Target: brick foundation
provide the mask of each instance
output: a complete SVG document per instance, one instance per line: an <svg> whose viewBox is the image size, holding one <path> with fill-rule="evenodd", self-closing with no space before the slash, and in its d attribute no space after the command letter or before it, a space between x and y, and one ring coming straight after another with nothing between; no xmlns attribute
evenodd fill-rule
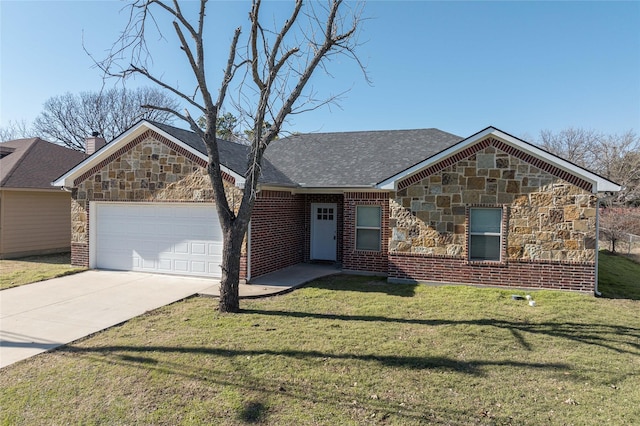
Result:
<svg viewBox="0 0 640 426"><path fill-rule="evenodd" d="M524 288L540 288L558 290L568 290L589 293L593 293L595 281L595 263L564 263L549 261L511 261L503 263L472 264L463 259L450 257L437 257L414 254L389 254L389 280L405 280L417 282L428 282L489 285Z"/></svg>
<svg viewBox="0 0 640 426"><path fill-rule="evenodd" d="M71 265L76 266L89 268L89 245L86 243L71 243Z"/></svg>

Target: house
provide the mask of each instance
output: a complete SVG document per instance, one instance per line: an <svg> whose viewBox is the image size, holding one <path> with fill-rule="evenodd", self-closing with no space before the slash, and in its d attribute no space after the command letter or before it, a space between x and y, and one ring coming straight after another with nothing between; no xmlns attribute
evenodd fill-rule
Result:
<svg viewBox="0 0 640 426"><path fill-rule="evenodd" d="M28 255L70 251L71 219L71 195L51 186L52 181L66 171L86 158L86 154L47 142L38 138L7 141L0 144L0 258L13 258Z"/></svg>
<svg viewBox="0 0 640 426"><path fill-rule="evenodd" d="M574 290L584 292L597 292L597 193L620 190L618 185L491 126L465 139L436 129L334 133L298 135L274 141L266 151L255 207L243 250L242 275L249 283L252 278L301 262L318 261L339 262L345 272L383 275L393 282L463 283ZM72 191L72 263L82 266L191 275L220 276L221 234L206 169L207 157L204 145L192 132L143 120L54 182ZM243 189L248 147L220 140L220 156L229 202L236 206Z"/></svg>

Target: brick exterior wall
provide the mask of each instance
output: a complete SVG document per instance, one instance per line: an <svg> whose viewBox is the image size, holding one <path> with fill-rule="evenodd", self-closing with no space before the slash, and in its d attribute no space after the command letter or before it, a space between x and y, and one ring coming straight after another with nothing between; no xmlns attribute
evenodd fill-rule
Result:
<svg viewBox="0 0 640 426"><path fill-rule="evenodd" d="M383 275L387 275L388 269L388 248L390 232L389 223L389 193L383 192L346 192L344 198L343 259L343 269L349 271L356 271L374 273ZM372 205L381 206L381 247L380 251L368 251L356 249L356 210L357 206L370 206Z"/></svg>
<svg viewBox="0 0 640 426"><path fill-rule="evenodd" d="M541 288L559 290L568 290L589 293L594 293L595 269L593 263L578 263L566 264L550 261L512 261L502 265L494 263L480 264L471 264L464 259L443 256L439 257L417 254L389 254L389 280L432 283L445 283L483 285L513 287Z"/></svg>
<svg viewBox="0 0 640 426"><path fill-rule="evenodd" d="M264 190L259 192L253 210L251 224L250 269L251 279L304 261L304 249L305 233L304 214L305 210L304 195L298 195L285 191L272 191Z"/></svg>
<svg viewBox="0 0 640 426"><path fill-rule="evenodd" d="M336 261L341 264L343 257L343 244L344 236L343 221L344 198L342 194L305 194L304 228L305 230L304 261L306 262L310 261L311 233L311 204L316 203L335 203L337 207L336 222Z"/></svg>
<svg viewBox="0 0 640 426"><path fill-rule="evenodd" d="M591 186L576 177L551 167L492 138L488 138L467 149L466 156L453 162L448 159L429 168L431 175L423 171L400 183L398 192L392 195L390 212L389 277L395 279L435 282L455 282L494 285L555 288L582 291L593 291L595 282L596 212L597 198L586 189ZM469 223L469 207L484 207L501 208L503 212L501 257L499 261L468 261Z"/></svg>
<svg viewBox="0 0 640 426"><path fill-rule="evenodd" d="M89 267L89 243L71 243L71 265L85 267Z"/></svg>

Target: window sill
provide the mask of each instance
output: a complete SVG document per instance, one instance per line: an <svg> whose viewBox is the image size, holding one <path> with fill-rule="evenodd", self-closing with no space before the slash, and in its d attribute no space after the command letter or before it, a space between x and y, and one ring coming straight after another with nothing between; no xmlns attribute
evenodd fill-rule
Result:
<svg viewBox="0 0 640 426"><path fill-rule="evenodd" d="M505 260L467 260L467 265L472 266L507 266L507 261Z"/></svg>

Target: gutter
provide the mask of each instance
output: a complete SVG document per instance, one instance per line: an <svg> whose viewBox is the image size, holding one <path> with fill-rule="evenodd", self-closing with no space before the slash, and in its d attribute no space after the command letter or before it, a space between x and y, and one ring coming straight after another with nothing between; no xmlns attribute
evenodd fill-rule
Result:
<svg viewBox="0 0 640 426"><path fill-rule="evenodd" d="M61 186L60 184L60 189L67 192L72 192L70 188L66 187L63 183ZM50 182L50 184L52 187L56 187L57 186L56 183L58 181L54 181Z"/></svg>

